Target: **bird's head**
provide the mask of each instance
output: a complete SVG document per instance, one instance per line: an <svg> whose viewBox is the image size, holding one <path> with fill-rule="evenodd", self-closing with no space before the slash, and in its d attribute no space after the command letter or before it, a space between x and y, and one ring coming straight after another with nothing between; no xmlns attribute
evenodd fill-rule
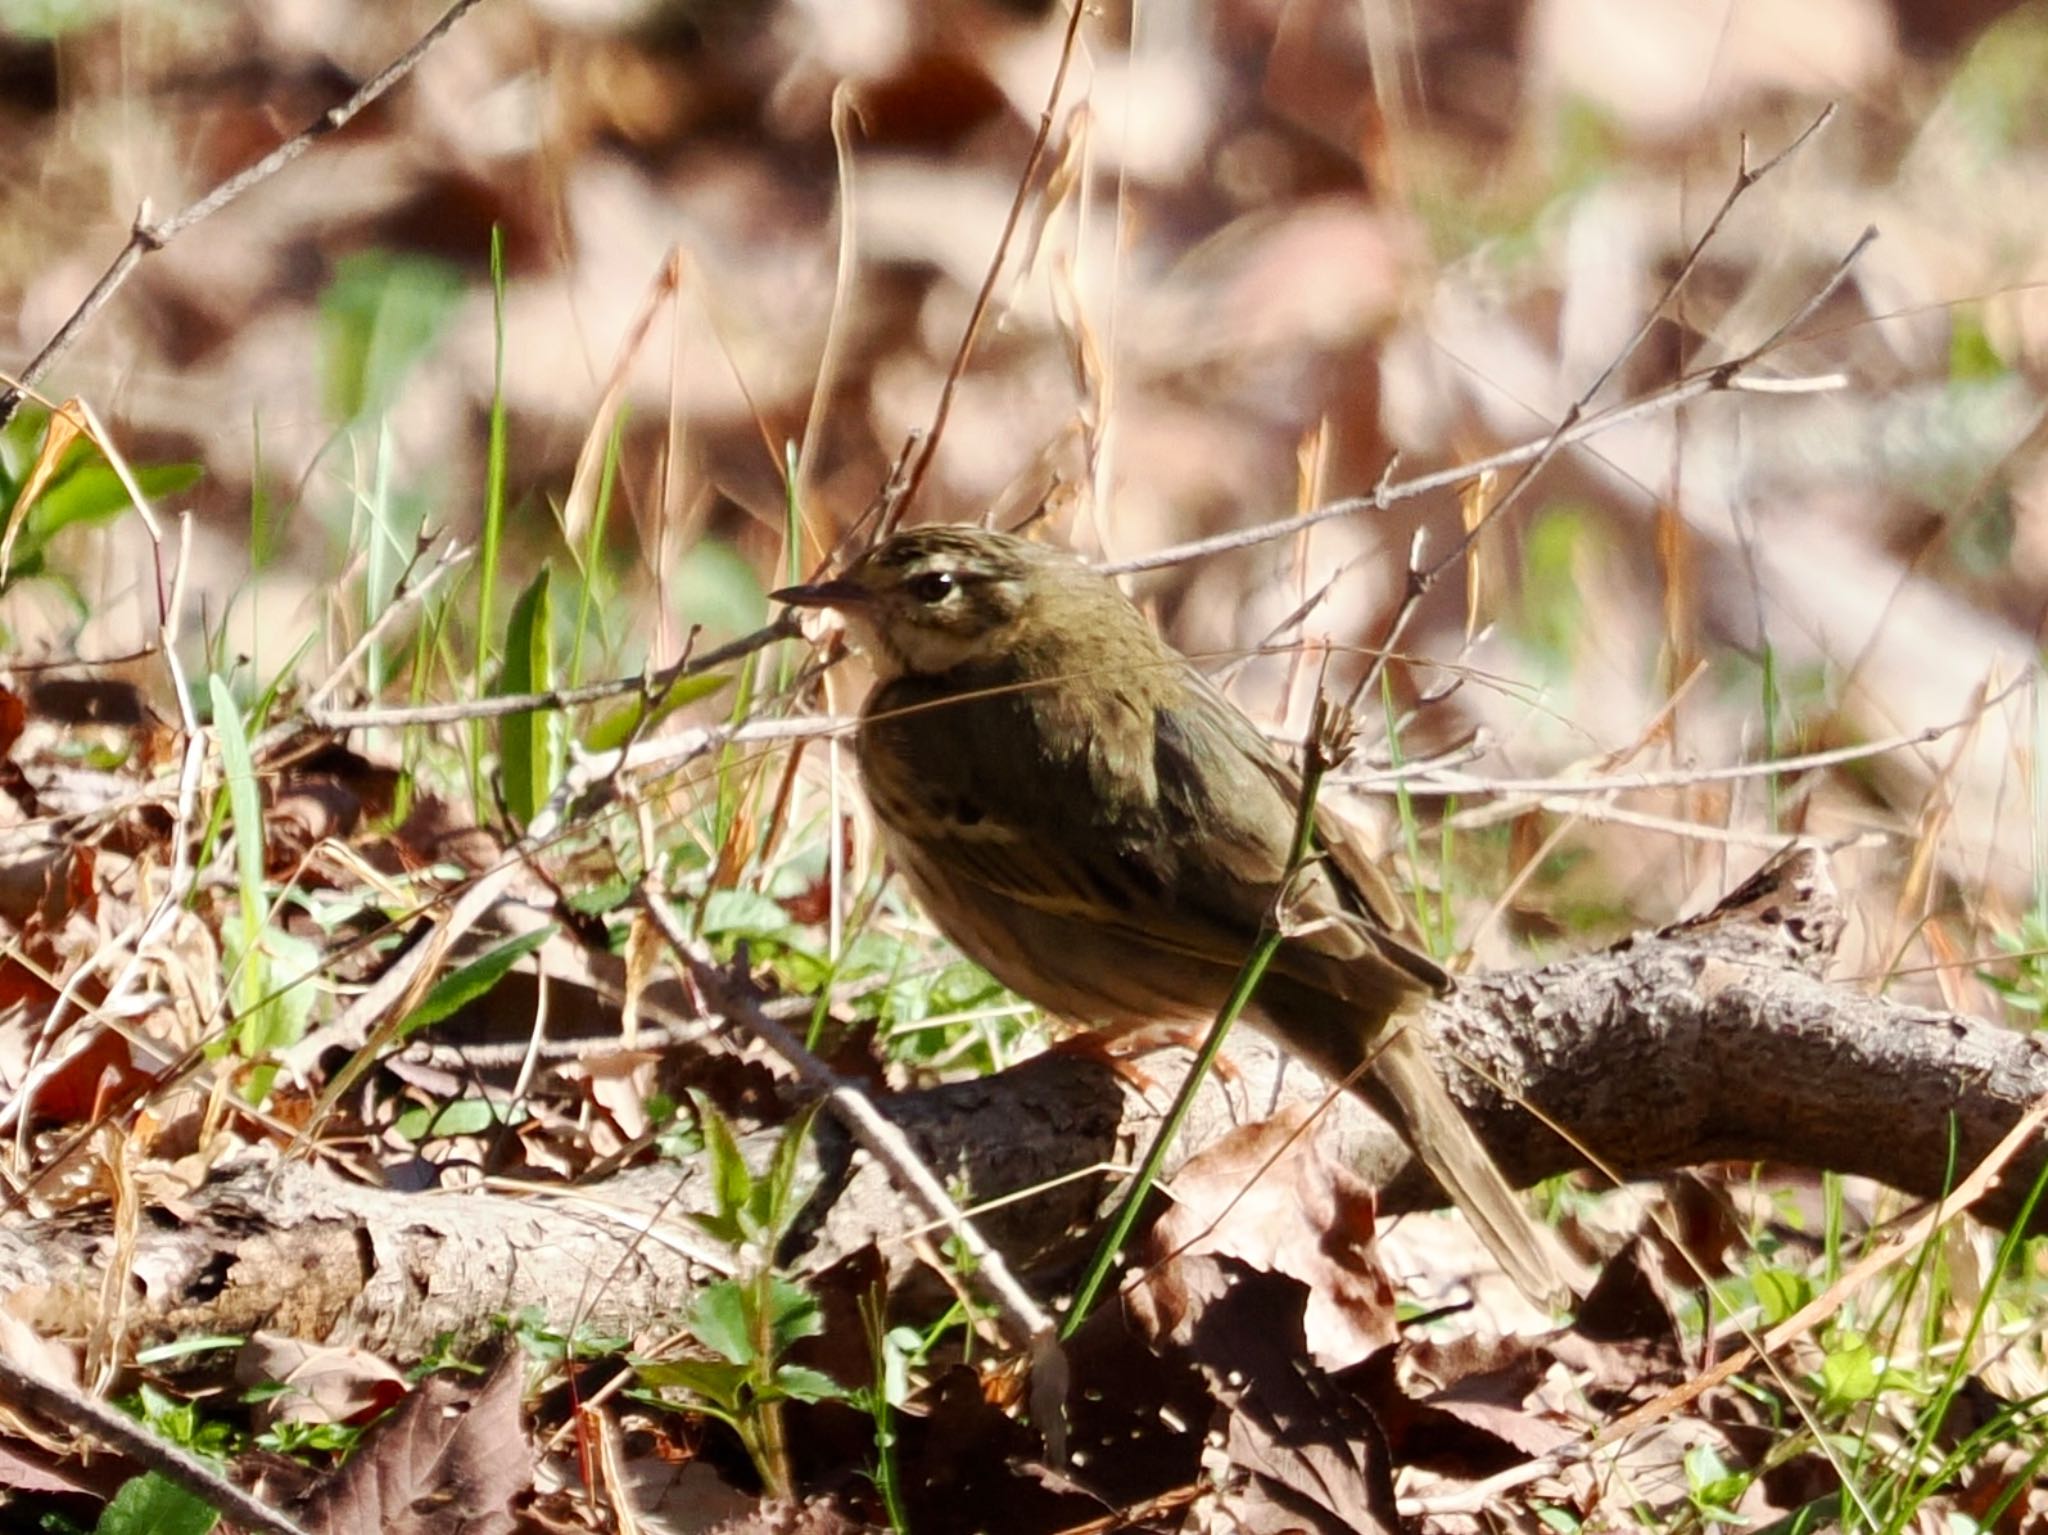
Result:
<svg viewBox="0 0 2048 1535"><path fill-rule="evenodd" d="M897 532L874 546L835 578L772 592L772 599L793 605L839 610L882 677L940 675L960 667L1015 657L1038 649L1047 632L1063 629L1075 593L1105 591L1122 605L1114 588L1067 553L1008 534L966 526L933 525Z"/></svg>

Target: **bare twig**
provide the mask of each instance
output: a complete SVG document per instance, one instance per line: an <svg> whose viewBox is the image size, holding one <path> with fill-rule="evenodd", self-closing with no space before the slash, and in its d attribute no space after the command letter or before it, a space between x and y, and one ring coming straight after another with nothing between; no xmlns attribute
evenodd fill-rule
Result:
<svg viewBox="0 0 2048 1535"><path fill-rule="evenodd" d="M1712 393L1737 391L1821 393L1845 388L1849 380L1839 373L1764 381L1726 372L1730 367L1751 365L1757 358L1747 357L1696 371L1649 395L1581 418L1562 433L1531 440L1487 456L1403 480L1389 480L1368 494L1341 499L1295 517L1165 547L1147 554L1100 564L1094 567L1109 576L1140 573L1289 538L1308 527L1369 511L1382 511L1399 503L1456 487L1487 472L1516 467L1543 457L1554 436L1560 447L1571 447L1635 420L1662 414Z"/></svg>
<svg viewBox="0 0 2048 1535"><path fill-rule="evenodd" d="M994 253L943 384L930 426L904 481L902 492L884 510L877 537L885 537L899 525L923 482L935 454L956 393L995 290L1011 242L1014 237L1049 142L1056 107L1063 90L1077 42L1081 21L1088 7L1085 0L1070 0L1071 9L1058 62L1034 140Z"/></svg>
<svg viewBox="0 0 2048 1535"><path fill-rule="evenodd" d="M438 554L433 565L416 581L406 584L381 611L331 673L306 699L307 710L319 709L351 673L354 667L406 612L422 604L444 578L469 560L474 552L472 548L453 541Z"/></svg>
<svg viewBox="0 0 2048 1535"><path fill-rule="evenodd" d="M1937 741L1974 725L1992 708L2032 682L2031 674L2020 677L1949 722L1856 745L1756 762L1583 777L1501 778L1462 773L1450 767L1418 765L1426 770L1350 774L1338 780L1346 786L1371 789L1400 784L1408 793L1436 797L1516 794L1539 796L1602 795L1616 792L1689 788L1702 784L1807 772L1872 759Z"/></svg>
<svg viewBox="0 0 2048 1535"><path fill-rule="evenodd" d="M302 1526L258 1500L185 1449L161 1439L133 1419L84 1392L34 1375L0 1352L0 1398L30 1410L48 1420L84 1432L187 1491L248 1530L274 1535L308 1535Z"/></svg>
<svg viewBox="0 0 2048 1535"><path fill-rule="evenodd" d="M1472 524L1444 555L1426 569L1411 567L1409 589L1378 650L1392 650L1419 601L1443 571L1462 558L1485 528L1524 493L1524 488L1564 448L1638 417L1668 411L1709 393L1748 389L1760 392L1815 392L1844 386L1841 376L1760 381L1746 379L1748 370L1772 352L1834 292L1864 248L1875 238L1875 229L1866 229L1815 292L1762 342L1711 367L1695 371L1645 398L1588 417L1587 408L1620 367L1639 349L1653 325L1690 276L1737 201L1824 127L1836 111L1831 104L1782 150L1759 166L1750 166L1747 139L1742 141L1739 168L1728 192L1659 299L1624 345L1546 437L1487 458L1397 483L1382 482L1370 495L1346 499L1289 519L1176 546L1101 567L1109 575L1152 569L1284 538L1322 521L1372 510L1463 483L1491 470L1525 466L1513 485ZM1360 691L1373 682L1382 660L1361 679Z"/></svg>
<svg viewBox="0 0 2048 1535"><path fill-rule="evenodd" d="M354 709L328 709L310 701L304 712L306 720L317 728L333 731L457 723L532 711L565 709L635 694L658 700L677 682L741 658L782 639L801 638L801 628L793 611L785 610L766 626L727 644L696 655L685 654L677 662L654 673L532 693L504 695L433 705Z"/></svg>
<svg viewBox="0 0 2048 1535"><path fill-rule="evenodd" d="M928 1219L944 1225L972 1257L974 1278L1011 1324L1017 1338L1037 1359L1056 1342L1053 1322L1011 1274L1006 1263L974 1227L906 1137L901 1128L881 1114L862 1090L826 1066L785 1026L769 1016L749 990L700 953L651 875L641 884L641 903L677 958L687 969L713 1005L741 1024L794 1070L802 1084L821 1096L858 1145L882 1163Z"/></svg>
<svg viewBox="0 0 2048 1535"><path fill-rule="evenodd" d="M374 75L343 102L325 112L257 162L218 184L201 198L161 222L152 222L147 202L139 210L128 241L81 302L8 387L0 391L0 428L13 419L23 400L73 346L86 327L122 287L145 256L168 245L179 234L217 212L306 153L320 139L340 129L409 74L426 54L480 0L454 0L446 12L408 49Z"/></svg>

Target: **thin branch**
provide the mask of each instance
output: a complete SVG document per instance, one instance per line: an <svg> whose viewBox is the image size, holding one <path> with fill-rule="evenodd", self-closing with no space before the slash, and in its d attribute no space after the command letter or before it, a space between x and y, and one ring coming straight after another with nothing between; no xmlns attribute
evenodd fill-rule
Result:
<svg viewBox="0 0 2048 1535"><path fill-rule="evenodd" d="M29 1410L43 1418L87 1434L175 1484L245 1528L269 1535L307 1535L304 1527L260 1501L182 1447L159 1438L135 1420L75 1388L40 1378L0 1353L0 1399Z"/></svg>
<svg viewBox="0 0 2048 1535"><path fill-rule="evenodd" d="M650 871L639 889L642 905L673 952L715 1007L738 1022L791 1067L805 1086L820 1095L856 1142L886 1168L928 1219L943 1224L971 1256L973 1278L1010 1322L1018 1340L1037 1360L1055 1343L1053 1321L1011 1274L1005 1260L979 1233L897 1125L882 1115L863 1091L825 1065L784 1025L769 1017L747 987L701 955L669 905Z"/></svg>
<svg viewBox="0 0 2048 1535"><path fill-rule="evenodd" d="M1081 22L1087 8L1086 0L1069 0L1071 8L1056 68L1036 134L997 245L942 386L929 430L910 468L901 493L885 508L877 537L885 537L899 525L923 483L947 421L957 389L990 304L1008 252L1034 184L1049 141L1055 111L1071 65Z"/></svg>
<svg viewBox="0 0 2048 1535"><path fill-rule="evenodd" d="M1332 502L1313 511L1270 523L1173 545L1145 554L1094 566L1106 575L1116 576L1146 572L1291 537L1308 527L1369 511L1383 511L1398 503L1460 486L1488 472L1521 466L1543 456L1553 434L1406 480L1386 482L1369 493ZM1649 395L1581 418L1561 435L1559 447L1571 447L1633 421L1663 414L1711 393L1751 389L1757 392L1814 393L1841 390L1849 381L1840 373L1764 381L1724 375L1728 362L1690 374Z"/></svg>
<svg viewBox="0 0 2048 1535"><path fill-rule="evenodd" d="M1746 134L1739 139L1739 169L1723 200L1693 244L1656 305L1646 311L1637 329L1581 397L1581 405L1595 398L1616 373L1641 347L1658 319L1688 281L1735 205L1747 191L1800 149L1832 120L1838 107L1831 102L1804 130L1762 165L1752 169L1749 164L1749 142ZM1774 340L1788 327L1781 327Z"/></svg>
<svg viewBox="0 0 2048 1535"><path fill-rule="evenodd" d="M443 579L469 560L475 552L473 547L454 542L444 546L432 565L418 580L404 586L377 616L326 679L306 698L305 709L308 713L323 708L327 700L351 674L356 666L405 613L422 604ZM254 749L259 752L269 742L260 740Z"/></svg>
<svg viewBox="0 0 2048 1535"><path fill-rule="evenodd" d="M196 201L161 222L151 222L147 201L138 211L129 240L82 301L8 387L0 391L0 428L12 420L23 400L72 347L88 325L124 285L145 256L168 245L179 234L217 212L306 153L321 138L338 131L410 73L425 55L480 0L454 0L447 11L410 47L362 85L347 100L325 112L257 162L225 180Z"/></svg>
<svg viewBox="0 0 2048 1535"><path fill-rule="evenodd" d="M1639 349L1653 325L1693 271L1735 203L1825 126L1836 110L1831 104L1785 148L1758 167L1749 166L1747 141L1743 142L1738 173L1719 207L1659 299L1615 357L1546 437L1493 456L1395 484L1384 481L1367 496L1349 498L1301 515L1255 528L1186 543L1100 567L1112 576L1158 568L1287 537L1321 522L1367 510L1383 511L1395 503L1465 483L1491 470L1527 466L1511 487L1430 568L1411 572L1410 591L1379 649L1392 649L1423 592L1453 563L1460 560L1485 527L1511 503L1559 451L1624 422L1673 409L1705 394L1734 390L1748 369L1783 343L1787 335L1833 293L1876 232L1867 228L1812 296L1762 342L1733 358L1693 373L1640 400L1589 416L1585 409L1623 363ZM1843 386L1839 374L1820 378L1771 381L1764 389L1777 392L1815 392Z"/></svg>
<svg viewBox="0 0 2048 1535"><path fill-rule="evenodd" d="M565 709L630 695L643 695L658 701L674 683L744 657L779 640L801 638L801 629L794 611L784 610L770 624L727 644L696 655L688 655L650 675L619 678L574 687L474 699L436 705L354 709L327 709L309 701L303 716L315 728L334 731L457 723L532 711Z"/></svg>
<svg viewBox="0 0 2048 1535"><path fill-rule="evenodd" d="M1702 784L1806 772L1870 759L1932 743L1976 724L1989 710L2032 682L2032 675L2022 675L1958 719L1866 743L1759 762L1581 778L1491 778L1437 766L1415 773L1390 772L1347 775L1339 781L1348 787L1375 788L1399 784L1409 793L1435 797L1520 794L1554 796L1687 788Z"/></svg>

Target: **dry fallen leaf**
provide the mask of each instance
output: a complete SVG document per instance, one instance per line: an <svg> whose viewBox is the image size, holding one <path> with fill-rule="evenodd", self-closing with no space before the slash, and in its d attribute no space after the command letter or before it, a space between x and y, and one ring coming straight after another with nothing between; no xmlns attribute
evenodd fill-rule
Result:
<svg viewBox="0 0 2048 1535"><path fill-rule="evenodd" d="M500 1535L515 1528L511 1500L531 1486L533 1456L520 1417L521 1357L516 1349L508 1351L480 1384L444 1376L430 1376L391 1416L376 1426L347 1464L317 1489L298 1518L312 1535Z"/></svg>
<svg viewBox="0 0 2048 1535"><path fill-rule="evenodd" d="M1370 1186L1320 1152L1306 1106L1292 1105L1266 1122L1241 1127L1189 1161L1171 1181L1173 1205L1154 1227L1149 1245L1156 1256L1140 1284L1153 1290L1152 1305L1164 1314L1187 1310L1191 1300L1177 1288L1181 1270L1168 1260L1210 1254L1237 1258L1254 1268L1299 1279L1310 1293L1304 1327L1310 1351L1326 1369L1340 1369L1359 1362L1397 1337L1394 1288L1374 1253L1374 1198Z"/></svg>

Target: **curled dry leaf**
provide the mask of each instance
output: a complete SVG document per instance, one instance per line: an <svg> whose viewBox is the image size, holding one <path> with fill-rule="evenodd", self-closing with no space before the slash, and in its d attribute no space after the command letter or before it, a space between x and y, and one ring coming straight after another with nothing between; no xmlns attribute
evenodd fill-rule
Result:
<svg viewBox="0 0 2048 1535"><path fill-rule="evenodd" d="M1172 1207L1152 1229L1152 1261L1137 1287L1148 1292L1149 1305L1173 1330L1200 1301L1186 1286L1177 1260L1209 1254L1236 1258L1253 1268L1299 1279L1310 1293L1304 1324L1308 1349L1324 1367L1336 1370L1358 1362L1397 1338L1394 1289L1374 1251L1374 1193L1361 1179L1326 1156L1316 1144L1309 1107L1297 1103L1262 1123L1242 1127L1189 1161L1171 1182Z"/></svg>
<svg viewBox="0 0 2048 1535"><path fill-rule="evenodd" d="M235 1365L236 1382L247 1388L276 1384L290 1389L258 1400L252 1409L258 1429L267 1429L280 1422L313 1424L366 1423L407 1395L403 1374L381 1358L362 1349L321 1346L272 1332L256 1332L238 1353Z"/></svg>
<svg viewBox="0 0 2048 1535"><path fill-rule="evenodd" d="M427 1378L391 1416L376 1426L347 1465L321 1485L298 1517L314 1535L362 1535L373 1530L392 1535L492 1535L514 1529L512 1499L532 1486L531 1452L520 1415L522 1369L516 1349L503 1356L481 1385L440 1375Z"/></svg>

